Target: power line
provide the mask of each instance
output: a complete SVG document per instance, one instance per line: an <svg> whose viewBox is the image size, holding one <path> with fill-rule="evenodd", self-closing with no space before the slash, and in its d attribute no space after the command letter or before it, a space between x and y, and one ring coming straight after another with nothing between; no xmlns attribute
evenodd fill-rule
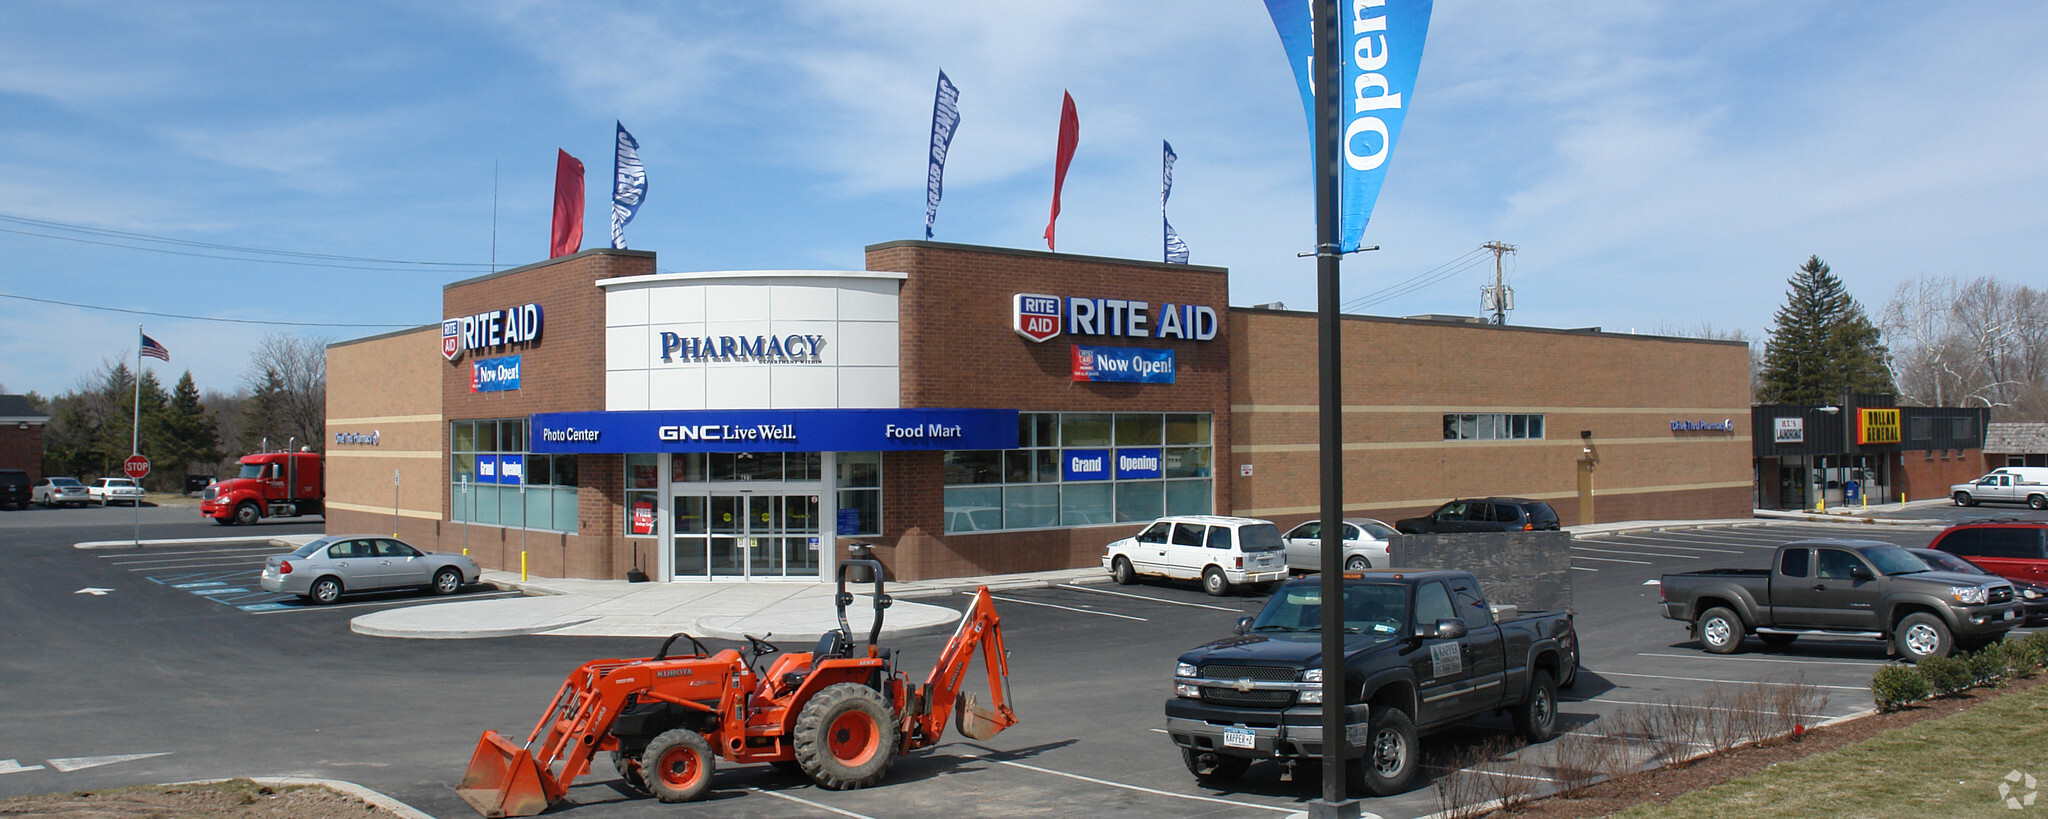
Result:
<svg viewBox="0 0 2048 819"><path fill-rule="evenodd" d="M1345 311L1356 311L1412 293L1454 277L1478 265L1487 255L1483 247L1468 252L1427 271L1355 298L1342 306Z"/></svg>
<svg viewBox="0 0 2048 819"><path fill-rule="evenodd" d="M440 262L388 259L267 249L202 242L0 214L0 221L27 227L76 233L84 236L68 236L30 230L0 228L0 232L166 254L239 261L363 270L410 271L416 268L440 268L463 271L490 271L490 265L482 263ZM142 242L246 255L224 255L184 251L129 243ZM352 262L360 264L336 264L331 262Z"/></svg>
<svg viewBox="0 0 2048 819"><path fill-rule="evenodd" d="M25 301L93 310L211 322L283 326L362 328L407 328L423 325L403 324L377 324L277 321L199 316L111 307L70 302L4 293L0 293L0 297Z"/></svg>

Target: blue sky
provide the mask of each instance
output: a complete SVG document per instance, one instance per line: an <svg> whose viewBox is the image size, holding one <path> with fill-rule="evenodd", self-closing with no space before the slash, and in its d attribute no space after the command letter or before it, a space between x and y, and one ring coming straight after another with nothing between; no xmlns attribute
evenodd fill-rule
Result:
<svg viewBox="0 0 2048 819"><path fill-rule="evenodd" d="M658 252L661 269L860 268L865 244L922 236L926 140L936 71L943 68L960 89L963 120L951 149L937 240L1042 250L1061 89L1074 94L1082 127L1057 233L1064 253L1159 259L1159 140L1179 153L1171 215L1197 263L1231 268L1233 303L1314 308L1313 206L1305 120L1275 33L1259 0L1039 0L1030 3L862 2L67 2L12 2L0 33L0 216L226 246L441 264L311 267L149 252L57 237L240 256L0 220L0 294L230 319L367 325L289 328L129 315L0 297L0 386L59 393L108 359L133 358L137 322L173 351L166 381L189 367L203 389L235 390L260 337L280 331L337 341L439 320L441 284L545 257L556 148L583 159L591 192L584 247L605 245L614 119L638 136L651 190L627 244ZM1818 253L1875 315L1898 283L1932 273L2034 282L2048 191L2048 7L2034 2L1438 2L1409 116L1364 242L1384 249L1346 260L1346 302L1467 258L1484 241L1507 241L1517 324L1647 331L1711 326L1763 335L1795 266ZM1370 315L1476 314L1491 258L1433 285L1361 308Z"/></svg>

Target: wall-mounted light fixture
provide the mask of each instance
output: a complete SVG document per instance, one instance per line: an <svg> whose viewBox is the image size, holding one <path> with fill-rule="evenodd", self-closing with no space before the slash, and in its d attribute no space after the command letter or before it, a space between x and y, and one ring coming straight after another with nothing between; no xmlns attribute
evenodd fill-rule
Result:
<svg viewBox="0 0 2048 819"><path fill-rule="evenodd" d="M1840 412L1842 408L1832 405L1828 405L1815 408L1820 412L1832 415Z"/></svg>

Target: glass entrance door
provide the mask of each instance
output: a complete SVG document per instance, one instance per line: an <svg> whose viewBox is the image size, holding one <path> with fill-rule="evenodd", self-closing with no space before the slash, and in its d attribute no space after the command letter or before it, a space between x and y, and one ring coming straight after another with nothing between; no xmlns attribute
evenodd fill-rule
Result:
<svg viewBox="0 0 2048 819"><path fill-rule="evenodd" d="M817 494L758 494L750 492L714 492L697 494L679 494L674 497L674 579L683 580L815 577L818 573L819 526Z"/></svg>

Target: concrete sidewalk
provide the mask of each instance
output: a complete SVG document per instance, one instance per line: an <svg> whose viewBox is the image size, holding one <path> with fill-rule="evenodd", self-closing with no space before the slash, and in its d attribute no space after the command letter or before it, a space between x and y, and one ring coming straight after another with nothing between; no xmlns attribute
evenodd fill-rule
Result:
<svg viewBox="0 0 2048 819"><path fill-rule="evenodd" d="M837 588L829 582L645 582L551 578L520 579L515 572L485 571L485 582L526 592L525 597L441 603L380 611L354 618L351 630L371 636L420 639L461 639L534 634L582 636L665 637L681 631L700 638L739 639L744 634L805 642L839 626L833 598ZM1103 569L1093 568L1024 574L885 584L884 591L894 600L883 615L883 635L898 635L951 628L960 617L958 599L985 584L992 589L1041 588L1064 583L1110 581ZM873 624L872 584L848 584L855 598L847 611L848 626L863 639Z"/></svg>

